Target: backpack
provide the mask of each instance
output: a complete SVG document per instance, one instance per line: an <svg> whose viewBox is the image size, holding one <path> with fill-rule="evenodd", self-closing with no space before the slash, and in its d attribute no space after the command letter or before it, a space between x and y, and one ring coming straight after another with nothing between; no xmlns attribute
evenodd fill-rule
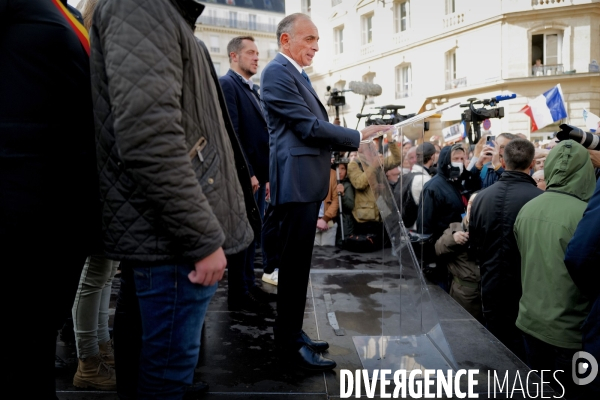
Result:
<svg viewBox="0 0 600 400"><path fill-rule="evenodd" d="M412 226L416 222L418 215L418 206L413 198L411 189L413 180L416 175L422 175L421 173L411 172L402 176L401 199L401 213L402 219L404 224L407 228Z"/></svg>

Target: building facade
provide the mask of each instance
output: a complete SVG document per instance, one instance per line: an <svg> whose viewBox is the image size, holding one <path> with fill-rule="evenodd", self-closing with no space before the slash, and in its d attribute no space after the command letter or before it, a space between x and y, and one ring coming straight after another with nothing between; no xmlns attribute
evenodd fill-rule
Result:
<svg viewBox="0 0 600 400"><path fill-rule="evenodd" d="M259 66L258 73L251 79L259 84L261 70L276 54L278 50L277 41L275 34L278 23L285 17L285 0L209 0L201 2L206 6L196 25L195 35L205 43L210 52L218 76L228 73L229 65L227 45L231 39L237 36L254 36L259 52Z"/></svg>
<svg viewBox="0 0 600 400"><path fill-rule="evenodd" d="M319 29L320 49L313 64L307 71L323 102L327 102L327 86L347 90L350 81L372 82L382 86L382 95L367 100L365 108L390 104L403 105L405 114L421 112L448 103L466 103L469 98L486 99L503 94L516 94L517 98L497 104L504 109L504 119L490 119L489 134L496 135L502 132L523 133L533 139L545 139L557 130L561 121L584 128L583 109L600 115L600 74L595 63L600 62L600 0L498 0L490 1L468 0L333 0L314 1L304 0L286 0L286 13L303 12L309 14ZM529 117L519 111L531 100L560 83L565 97L568 118L532 133ZM431 129L425 136L440 135L442 128L459 123L464 108L455 107L442 113L440 118L430 120ZM349 127L357 127L357 115L363 105L363 96L346 92L346 104L339 112Z"/></svg>

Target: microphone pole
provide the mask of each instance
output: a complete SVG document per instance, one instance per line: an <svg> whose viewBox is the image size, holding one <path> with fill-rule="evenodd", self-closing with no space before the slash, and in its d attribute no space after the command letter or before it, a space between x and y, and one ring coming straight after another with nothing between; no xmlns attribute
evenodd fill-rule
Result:
<svg viewBox="0 0 600 400"><path fill-rule="evenodd" d="M345 240L344 236L343 219L342 200L342 196L340 190L336 193L338 194L339 210L339 216L340 216L339 220L341 230L342 244ZM341 182L339 172L339 164L337 164L336 167L336 173L337 183L340 184Z"/></svg>
<svg viewBox="0 0 600 400"><path fill-rule="evenodd" d="M364 95L363 103L361 109L360 114L362 114L364 109L364 107L366 103L367 95ZM358 130L358 126L360 121L360 117L357 122L357 124L355 130Z"/></svg>

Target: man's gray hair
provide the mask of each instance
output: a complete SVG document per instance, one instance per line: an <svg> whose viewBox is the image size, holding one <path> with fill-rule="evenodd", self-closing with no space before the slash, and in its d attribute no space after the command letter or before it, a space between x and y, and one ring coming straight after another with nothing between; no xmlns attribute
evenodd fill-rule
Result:
<svg viewBox="0 0 600 400"><path fill-rule="evenodd" d="M308 15L301 13L295 13L287 16L280 21L278 25L276 33L278 48L281 49L281 36L284 32L292 36L292 32L294 27L294 23L299 19L302 18L310 20L312 19Z"/></svg>
<svg viewBox="0 0 600 400"><path fill-rule="evenodd" d="M245 40L249 40L253 42L256 40L251 36L237 36L239 37L235 37L228 43L227 48L228 55L229 59L229 63L231 63L232 62L231 55L232 52L237 54L241 54L240 53L243 47L243 41Z"/></svg>

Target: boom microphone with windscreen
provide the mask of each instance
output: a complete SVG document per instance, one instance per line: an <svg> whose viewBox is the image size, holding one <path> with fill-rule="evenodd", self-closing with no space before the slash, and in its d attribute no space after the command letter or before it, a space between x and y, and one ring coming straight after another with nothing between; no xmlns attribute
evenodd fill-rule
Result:
<svg viewBox="0 0 600 400"><path fill-rule="evenodd" d="M349 84L349 89L355 93L360 95L369 96L378 96L382 94L382 89L380 85L370 83L366 82L351 81Z"/></svg>

